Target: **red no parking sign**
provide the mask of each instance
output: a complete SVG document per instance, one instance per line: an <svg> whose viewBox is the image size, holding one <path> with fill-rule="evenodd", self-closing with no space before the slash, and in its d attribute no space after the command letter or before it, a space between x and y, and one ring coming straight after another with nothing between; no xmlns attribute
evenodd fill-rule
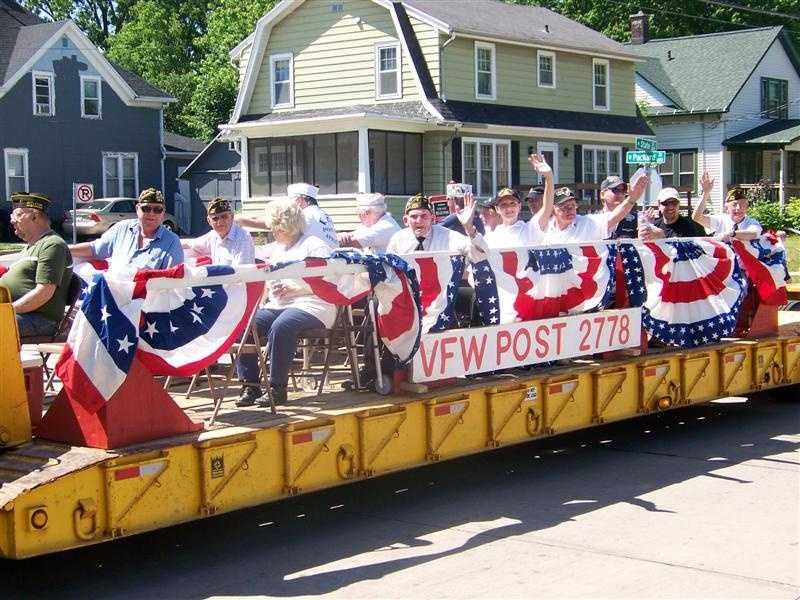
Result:
<svg viewBox="0 0 800 600"><path fill-rule="evenodd" d="M93 184L87 183L73 183L73 197L76 202L88 202L94 199L94 193Z"/></svg>

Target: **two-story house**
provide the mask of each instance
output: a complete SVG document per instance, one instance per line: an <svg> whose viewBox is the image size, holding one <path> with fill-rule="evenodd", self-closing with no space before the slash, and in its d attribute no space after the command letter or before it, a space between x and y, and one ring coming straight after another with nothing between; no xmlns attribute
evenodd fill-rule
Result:
<svg viewBox="0 0 800 600"><path fill-rule="evenodd" d="M541 7L513 5L493 0L402 0L283 0L259 20L255 31L232 50L231 56L241 73L240 89L230 122L222 126L224 138L237 141L242 158L241 188L244 207L256 209L272 198L284 194L288 183L305 180L320 187L323 206L329 209L340 229L355 223L354 193L372 191L391 195L395 212L404 197L421 191L427 194L443 193L449 179L471 183L476 194L488 197L504 186L533 184L536 176L527 161L528 152L545 152L560 182L599 182L610 173L624 175L624 153L636 136L653 134L638 114L634 98L634 76L637 57L624 46L595 31Z"/></svg>
<svg viewBox="0 0 800 600"><path fill-rule="evenodd" d="M695 188L703 171L707 171L718 181L712 200L719 210L726 189L734 185L753 185L762 180L771 182L777 199L783 204L791 195L800 195L800 57L782 26L664 39L648 39L648 15L640 13L631 17L631 43L625 48L645 59L636 66L636 94L654 130L660 149L668 150L668 161L661 169L665 184Z"/></svg>
<svg viewBox="0 0 800 600"><path fill-rule="evenodd" d="M175 99L107 59L71 21L45 22L10 0L0 0L0 152L0 199L7 200L13 191L30 190L44 193L53 200L52 216L57 218L72 206L73 183L92 183L97 196L136 196L140 190L150 186L164 188L163 108Z"/></svg>

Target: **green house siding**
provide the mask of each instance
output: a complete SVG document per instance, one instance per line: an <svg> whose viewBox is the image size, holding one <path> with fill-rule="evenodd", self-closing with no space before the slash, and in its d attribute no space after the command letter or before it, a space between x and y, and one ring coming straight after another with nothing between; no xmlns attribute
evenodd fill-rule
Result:
<svg viewBox="0 0 800 600"><path fill-rule="evenodd" d="M423 192L427 195L443 194L445 190L446 183L452 179L451 170L452 165L451 150L452 133L437 132L435 133L426 133L423 138Z"/></svg>
<svg viewBox="0 0 800 600"><path fill-rule="evenodd" d="M375 43L398 41L396 31L389 11L368 0L348 0L345 4L345 13L332 13L330 3L318 1L305 3L273 26L248 109L244 114L263 114L271 111L269 55L292 53L294 60L294 109L322 108L375 102ZM411 60L402 52L402 100L418 99L417 89L411 70Z"/></svg>
<svg viewBox="0 0 800 600"><path fill-rule="evenodd" d="M412 17L411 16L410 21L416 37L418 41L429 71L438 92L441 93L440 84L440 58L439 53L440 37L435 28ZM440 41L443 43L445 39L443 36Z"/></svg>
<svg viewBox="0 0 800 600"><path fill-rule="evenodd" d="M499 104L588 112L592 112L592 56L556 52L556 88L540 88L537 84L537 49L528 47L495 43L496 79L496 100L475 99L475 82L474 39L457 38L442 51L442 69L444 73L444 94L447 99L467 101L493 102ZM611 80L611 107L609 113L630 116L635 115L634 90L635 71L633 62L610 60Z"/></svg>

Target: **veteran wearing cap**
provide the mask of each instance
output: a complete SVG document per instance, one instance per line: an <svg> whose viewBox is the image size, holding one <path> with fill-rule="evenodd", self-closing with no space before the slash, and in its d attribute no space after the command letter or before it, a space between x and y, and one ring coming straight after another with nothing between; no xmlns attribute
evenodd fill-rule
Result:
<svg viewBox="0 0 800 600"><path fill-rule="evenodd" d="M440 222L441 226L452 230L463 235L467 235L461 223L458 216L464 209L464 196L457 196L447 194L447 199L448 207L451 213ZM473 224L480 234L485 234L484 224L476 210L473 220ZM456 182L451 180L448 187Z"/></svg>
<svg viewBox="0 0 800 600"><path fill-rule="evenodd" d="M333 220L325 211L318 206L317 197L320 189L307 183L295 183L287 186L287 197L292 200L302 209L304 218L306 222L305 230L306 234L322 239L331 249L337 248L339 244ZM249 217L242 215L236 215L236 222L244 226L263 230L268 229L267 224L264 219Z"/></svg>
<svg viewBox="0 0 800 600"><path fill-rule="evenodd" d="M255 260L253 239L250 234L234 221L232 206L228 200L217 197L210 202L207 212L207 221L213 230L197 238L182 240L181 244L184 250L189 250L198 256L207 256L211 258L212 264L225 265L253 264Z"/></svg>
<svg viewBox="0 0 800 600"><path fill-rule="evenodd" d="M542 205L529 222L520 221L521 201L517 193L509 188L502 189L497 195L494 202L494 206L502 222L491 232L486 235L486 241L490 248L510 248L540 244L543 239L543 231L547 226L552 212L554 189L552 170L542 155L532 154L529 158L529 162L545 181L545 192Z"/></svg>
<svg viewBox="0 0 800 600"><path fill-rule="evenodd" d="M718 238L727 240L736 239L745 241L758 238L762 233L762 226L757 220L747 215L749 203L745 191L739 188L733 188L727 194L725 200L725 212L721 214L704 215L714 184L714 179L705 171L700 181L702 192L701 201L696 205L692 216L693 220L701 225L707 230L714 233Z"/></svg>
<svg viewBox="0 0 800 600"><path fill-rule="evenodd" d="M602 227L607 227L607 233L605 238L637 238L637 215L630 212L646 188L647 179L641 177L636 182L636 186L630 189L623 179L618 176L612 175L604 179L601 183L601 188L600 196L603 206L601 211L587 216Z"/></svg>
<svg viewBox="0 0 800 600"><path fill-rule="evenodd" d="M469 255L473 261L483 260L487 251L486 242L473 225L473 219L476 208L475 201L471 193L465 196L465 209L458 214L458 218L467 233L463 235L434 223L433 207L429 199L420 193L408 199L406 203L403 220L406 227L393 235L387 247L387 252L400 255L417 252L449 251Z"/></svg>
<svg viewBox="0 0 800 600"><path fill-rule="evenodd" d="M385 252L390 238L401 229L395 219L388 213L385 198L382 194L356 194L356 200L361 226L351 232L337 234L340 246L360 248L372 252Z"/></svg>
<svg viewBox="0 0 800 600"><path fill-rule="evenodd" d="M648 209L651 217L652 227L639 227L639 238L645 241L667 238L690 237L700 237L705 235L704 228L690 218L680 215L679 211L680 195L676 188L668 187L662 189L659 193L656 200L658 206Z"/></svg>
<svg viewBox="0 0 800 600"><path fill-rule="evenodd" d="M162 225L165 213L165 203L162 193L154 188L148 188L140 193L136 206L137 218L120 221L109 229L98 240L70 245L73 257L87 259L109 259L109 271L137 268L164 269L183 263L184 257L180 239L176 234Z"/></svg>
<svg viewBox="0 0 800 600"><path fill-rule="evenodd" d="M27 243L19 258L0 279L0 284L9 289L20 337L54 334L59 321L63 318L67 294L72 274L72 260L70 252L64 240L52 231L48 214L50 202L45 195L34 193L15 193L10 196L14 207L10 217L15 235Z"/></svg>
<svg viewBox="0 0 800 600"><path fill-rule="evenodd" d="M541 185L530 187L525 199L527 206L532 217L542 208L544 197L545 188Z"/></svg>
<svg viewBox="0 0 800 600"><path fill-rule="evenodd" d="M494 206L495 198L477 198L476 203L477 207L476 211L479 215L481 221L483 225L485 232L489 233L495 229L501 222L500 218Z"/></svg>

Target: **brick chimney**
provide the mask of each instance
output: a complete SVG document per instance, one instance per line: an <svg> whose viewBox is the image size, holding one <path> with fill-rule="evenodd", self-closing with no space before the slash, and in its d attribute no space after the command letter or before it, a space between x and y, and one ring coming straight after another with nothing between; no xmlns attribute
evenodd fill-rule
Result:
<svg viewBox="0 0 800 600"><path fill-rule="evenodd" d="M631 38L630 43L637 45L647 43L649 40L649 16L641 11L633 15L630 15L630 22Z"/></svg>

